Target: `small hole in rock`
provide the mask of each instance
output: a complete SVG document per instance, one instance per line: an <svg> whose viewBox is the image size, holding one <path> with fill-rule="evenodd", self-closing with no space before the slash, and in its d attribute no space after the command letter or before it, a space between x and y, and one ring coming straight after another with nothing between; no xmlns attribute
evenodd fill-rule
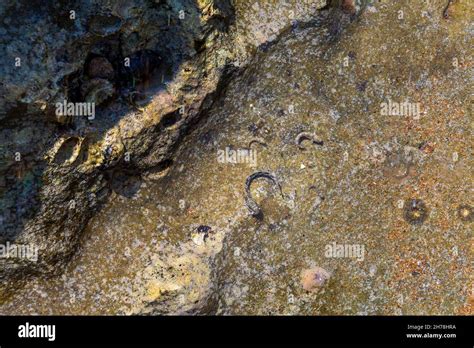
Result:
<svg viewBox="0 0 474 348"><path fill-rule="evenodd" d="M60 147L54 159L54 163L59 164L64 164L66 161L71 160L74 153L75 147L76 147L78 143L78 139L76 138L70 138L65 141Z"/></svg>
<svg viewBox="0 0 474 348"><path fill-rule="evenodd" d="M160 123L164 128L168 128L174 125L179 121L181 120L181 115L178 110L174 112L170 113L163 116L160 122Z"/></svg>

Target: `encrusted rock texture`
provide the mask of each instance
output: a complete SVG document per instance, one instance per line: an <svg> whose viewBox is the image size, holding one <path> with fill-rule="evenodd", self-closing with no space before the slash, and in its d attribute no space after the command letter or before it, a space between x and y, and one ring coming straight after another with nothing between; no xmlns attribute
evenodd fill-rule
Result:
<svg viewBox="0 0 474 348"><path fill-rule="evenodd" d="M2 280L1 288L11 284L8 277L33 273L51 274L60 271L74 251L87 221L98 209L117 185L111 185L115 177L119 181L130 173L153 169L164 170L169 164L168 157L177 141L197 117L205 98L214 92L224 72L224 62L217 63L215 50L222 46L220 42L233 18L233 10L227 1L172 1L90 1L79 4L75 2L7 1L1 5L2 81L0 103L2 162L0 241L38 246L40 256L38 262L1 259L0 276ZM95 114L91 117L58 115L56 103L95 103Z"/></svg>
<svg viewBox="0 0 474 348"><path fill-rule="evenodd" d="M8 2L2 5L0 27L2 46L1 140L2 162L0 242L35 245L39 247L38 261L0 259L0 314L107 314L332 315L473 314L473 207L472 23L473 3L467 0L397 1L167 1L92 1L77 8L67 2L46 6L33 2ZM96 103L95 118L58 116L54 105L64 100ZM131 67L123 66L128 57Z"/></svg>

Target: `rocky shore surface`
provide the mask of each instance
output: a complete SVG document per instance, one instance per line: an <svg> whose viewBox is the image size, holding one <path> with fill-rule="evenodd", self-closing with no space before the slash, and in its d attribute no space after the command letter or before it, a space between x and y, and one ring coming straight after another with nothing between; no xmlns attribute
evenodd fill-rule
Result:
<svg viewBox="0 0 474 348"><path fill-rule="evenodd" d="M473 3L467 0L397 1L301 1L161 0L107 1L90 0L78 7L75 2L7 1L0 6L0 68L3 79L0 88L0 242L34 247L38 258L0 257L0 314L78 314L403 315L473 315L473 136L472 89ZM95 105L81 117L57 113L61 103Z"/></svg>

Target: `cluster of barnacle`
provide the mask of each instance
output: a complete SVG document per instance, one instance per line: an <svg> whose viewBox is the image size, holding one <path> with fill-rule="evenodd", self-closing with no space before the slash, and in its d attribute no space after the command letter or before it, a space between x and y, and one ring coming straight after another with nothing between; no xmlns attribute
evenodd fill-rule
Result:
<svg viewBox="0 0 474 348"><path fill-rule="evenodd" d="M138 96L148 87L151 76L161 62L161 57L155 52L151 50L145 49L134 53L120 62L118 72L116 73L111 63L104 57L98 56L93 58L88 62L86 70L87 74L87 78L81 87L81 91L85 101L94 102L98 105L114 95L115 93L115 85L122 87L128 102L133 106L139 109L135 102Z"/></svg>
<svg viewBox="0 0 474 348"><path fill-rule="evenodd" d="M73 102L82 102L93 103L97 106L102 104L117 95L118 90L129 104L138 109L136 101L148 86L151 77L154 71L159 67L161 60L160 55L152 50L144 49L135 52L128 57L120 58L116 58L117 62L112 63L107 57L93 54L86 60L84 67L82 71L69 76L65 81L65 96ZM68 124L73 121L65 116L60 116L56 119L62 124Z"/></svg>
<svg viewBox="0 0 474 348"><path fill-rule="evenodd" d="M428 216L428 209L426 205L422 200L418 199L410 199L405 203L404 216L405 220L411 224L416 225L422 224L426 220ZM458 207L457 211L457 215L460 220L466 222L472 222L474 219L473 210L471 206L464 204Z"/></svg>

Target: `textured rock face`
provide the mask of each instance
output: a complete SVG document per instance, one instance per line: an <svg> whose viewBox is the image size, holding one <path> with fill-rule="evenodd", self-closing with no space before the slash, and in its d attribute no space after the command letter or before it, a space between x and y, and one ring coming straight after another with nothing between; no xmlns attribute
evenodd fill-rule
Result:
<svg viewBox="0 0 474 348"><path fill-rule="evenodd" d="M0 103L1 135L1 199L0 242L35 246L39 255L37 261L0 259L1 288L15 283L7 280L16 275L59 271L76 247L82 230L112 189L127 191L130 187L121 181L130 181L127 173L136 170L164 170L169 164L167 157L180 135L196 118L201 104L207 95L213 92L222 76L224 62L215 63L216 49L233 17L232 9L227 1L177 1L88 1L78 6L76 2L8 1L1 4L1 68L2 79ZM84 105L84 109L73 108L73 113L66 116L69 102ZM57 104L66 106L59 111Z"/></svg>
<svg viewBox="0 0 474 348"><path fill-rule="evenodd" d="M459 0L446 11L446 1L434 0L429 3L404 1L370 3L359 17L353 14L361 9L358 2L341 1L344 12L330 9L315 12L293 9L307 22L295 21L289 16L290 6L280 6L281 13L267 3L247 7L245 2L234 2L235 22L230 23L227 39L213 57L218 61L244 62L247 66L235 74L173 156L166 145L153 138L164 129L181 129L170 115L156 133L156 119L146 110L164 106L174 94L156 93L143 113L128 114L118 122L124 149L133 149L135 167L144 173L113 173L110 201L90 220L78 249L59 278L50 279L34 278L0 307L2 313L245 314L472 314L472 213L472 135L473 125L469 81L472 76L470 19L471 3ZM103 141L116 145L117 134L109 131ZM255 203L262 214L251 214ZM182 77L178 74L171 83L178 83ZM99 153L96 161L108 161ZM73 139L68 146L74 155ZM126 150L112 149L111 155Z"/></svg>
<svg viewBox="0 0 474 348"><path fill-rule="evenodd" d="M467 80L472 73L466 61L462 68L453 64L453 57L466 57L469 49L468 20L460 9L468 3L459 2L449 22L442 18L443 2L432 3L432 7L402 2L369 6L359 20L340 28L331 20L286 34L267 52L259 54L247 70L229 86L224 101L212 112L206 127L215 134L214 146L202 151L193 149L183 152L183 164L188 156L201 159L201 165L190 166L187 176L201 177L199 197L193 196L199 211L211 212L211 221L219 220L223 229L228 218L235 222L225 239L217 268L217 313L234 314L450 314L472 312L472 277L469 262L471 258L472 226L460 220L456 212L464 200L470 206L472 156L469 149L472 143L472 113L467 102L469 91ZM255 196L263 210L263 221L249 216L243 200L245 179L257 170L273 172L283 186L283 198L273 185L265 180L255 184ZM263 139L267 146L253 145L258 159L255 169L245 164L221 164L218 170L210 169L218 150L230 146L236 149L250 147L249 142L255 138ZM301 284L301 271L317 267L325 269L331 276L318 292L305 292L306 280ZM304 150L300 150L296 140L301 132L313 133L323 144L303 140ZM404 11L403 24L398 17L399 11ZM407 100L411 108L401 106ZM392 112L386 111L390 100ZM192 193L191 185L183 189Z"/></svg>

